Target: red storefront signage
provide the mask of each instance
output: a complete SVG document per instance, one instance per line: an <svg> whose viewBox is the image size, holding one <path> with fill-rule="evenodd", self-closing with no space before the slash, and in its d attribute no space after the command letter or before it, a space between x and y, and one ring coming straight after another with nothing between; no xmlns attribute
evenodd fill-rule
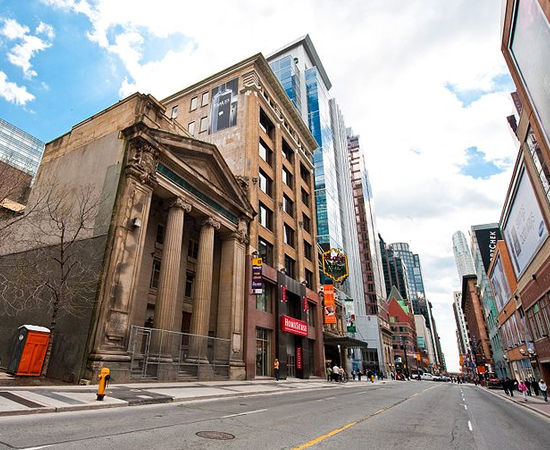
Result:
<svg viewBox="0 0 550 450"><path fill-rule="evenodd" d="M285 302L287 301L287 297L286 292L287 289L285 285L282 285L281 288L281 302Z"/></svg>
<svg viewBox="0 0 550 450"><path fill-rule="evenodd" d="M307 314L309 307L308 300L306 296L304 296L303 299L303 308L304 312L306 312Z"/></svg>
<svg viewBox="0 0 550 450"><path fill-rule="evenodd" d="M298 335L307 337L308 333L308 326L306 322L284 315L281 318L281 325L282 331Z"/></svg>
<svg viewBox="0 0 550 450"><path fill-rule="evenodd" d="M296 347L296 368L298 369L302 369L302 348L300 347Z"/></svg>

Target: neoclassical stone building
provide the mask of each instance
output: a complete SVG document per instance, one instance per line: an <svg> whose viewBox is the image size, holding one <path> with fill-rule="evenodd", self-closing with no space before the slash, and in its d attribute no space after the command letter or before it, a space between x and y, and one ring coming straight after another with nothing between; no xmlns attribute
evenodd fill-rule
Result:
<svg viewBox="0 0 550 450"><path fill-rule="evenodd" d="M191 134L202 140L215 144L225 158L233 173L245 182L247 197L259 215L250 225L250 254L260 256L263 262L259 282L264 286L260 295L249 289L246 300L246 322L245 359L248 378L273 376L272 365L274 358L279 358L282 377L307 378L311 375L324 376L324 362L322 305L319 293L319 279L313 163L313 151L319 146L262 54L256 54L164 99L168 114Z"/></svg>
<svg viewBox="0 0 550 450"><path fill-rule="evenodd" d="M60 313L54 340L52 357L48 375L76 383L81 379L95 380L102 367L109 367L113 382L123 382L131 379L244 378L244 317L246 285L246 261L249 225L255 214L243 188L231 172L216 146L193 138L174 121L165 115L165 107L149 95L135 94L73 127L69 133L47 144L31 200L37 199L52 179L73 191L84 185L101 199L88 221L86 232L79 236L84 265L88 254L101 254L89 298L77 317ZM6 338L22 323L50 326L47 309L2 318L2 332ZM13 248L11 253L32 256L34 248ZM59 244L52 239L51 247Z"/></svg>

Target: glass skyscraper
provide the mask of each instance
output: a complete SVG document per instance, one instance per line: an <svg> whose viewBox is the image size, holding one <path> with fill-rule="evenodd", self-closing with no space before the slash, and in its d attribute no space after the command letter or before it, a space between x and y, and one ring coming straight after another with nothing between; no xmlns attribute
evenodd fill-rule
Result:
<svg viewBox="0 0 550 450"><path fill-rule="evenodd" d="M0 118L0 161L18 169L34 177L36 174L41 160L45 145L42 141Z"/></svg>

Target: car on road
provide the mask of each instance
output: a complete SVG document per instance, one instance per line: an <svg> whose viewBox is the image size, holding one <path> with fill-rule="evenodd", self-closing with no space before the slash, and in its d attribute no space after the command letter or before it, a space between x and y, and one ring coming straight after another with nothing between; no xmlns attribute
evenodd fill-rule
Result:
<svg viewBox="0 0 550 450"><path fill-rule="evenodd" d="M435 376L433 374L426 372L421 375L421 380L434 381L436 381Z"/></svg>
<svg viewBox="0 0 550 450"><path fill-rule="evenodd" d="M503 389L503 387L501 381L495 373L489 373L485 374L486 384L486 385L488 389Z"/></svg>

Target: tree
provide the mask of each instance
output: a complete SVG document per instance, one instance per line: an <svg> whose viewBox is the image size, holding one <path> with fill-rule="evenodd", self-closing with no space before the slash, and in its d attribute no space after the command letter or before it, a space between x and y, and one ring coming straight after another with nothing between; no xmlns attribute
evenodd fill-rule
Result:
<svg viewBox="0 0 550 450"><path fill-rule="evenodd" d="M78 317L90 310L95 299L104 247L100 245L94 245L94 231L98 226L97 214L102 201L91 186L69 187L55 183L47 187L42 187L39 195L40 207L33 210L33 220L25 220L21 228L17 232L11 231L13 237L12 252L7 260L11 268L9 277L0 278L0 293L3 303L4 314L15 315L23 311L35 310L46 313L49 318L50 339L42 372L44 376L48 371L60 313Z"/></svg>

